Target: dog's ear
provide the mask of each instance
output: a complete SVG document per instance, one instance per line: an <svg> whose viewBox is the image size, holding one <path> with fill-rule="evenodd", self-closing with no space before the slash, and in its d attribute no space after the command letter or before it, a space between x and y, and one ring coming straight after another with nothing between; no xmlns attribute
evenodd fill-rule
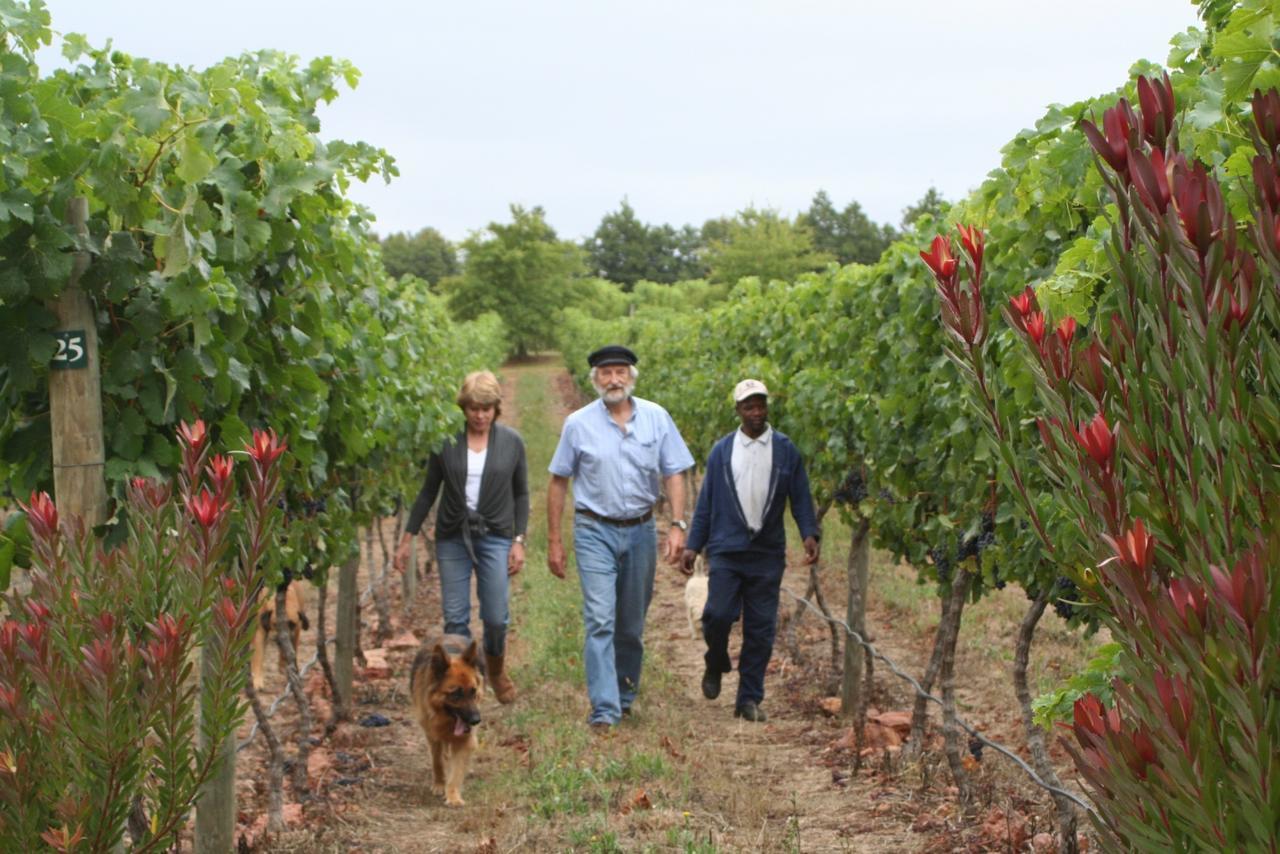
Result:
<svg viewBox="0 0 1280 854"><path fill-rule="evenodd" d="M436 678L440 678L447 672L449 665L449 657L444 647L441 643L437 643L433 649L430 664L432 671Z"/></svg>
<svg viewBox="0 0 1280 854"><path fill-rule="evenodd" d="M301 626L302 630L310 630L309 621L304 611L299 611L298 616L298 620Z"/></svg>
<svg viewBox="0 0 1280 854"><path fill-rule="evenodd" d="M462 657L464 662L473 667L476 666L478 655L478 646L477 641L473 639L468 646Z"/></svg>

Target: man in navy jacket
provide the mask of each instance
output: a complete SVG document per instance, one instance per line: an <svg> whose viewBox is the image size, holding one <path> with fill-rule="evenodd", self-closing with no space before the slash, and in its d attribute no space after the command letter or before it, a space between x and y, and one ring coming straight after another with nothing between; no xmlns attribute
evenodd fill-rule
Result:
<svg viewBox="0 0 1280 854"><path fill-rule="evenodd" d="M792 441L768 425L768 391L762 382L747 378L734 387L734 400L741 427L718 441L708 457L705 474L681 564L684 574L691 574L698 551L706 550L709 569L708 599L702 617L706 667L702 682L703 696L714 700L719 694L722 674L731 670L727 639L734 622L741 616L743 623L735 717L761 722L767 718L760 706L764 696L764 677L775 636L780 587L786 561L784 514L787 499L804 544L806 565L819 560L819 533L804 463Z"/></svg>

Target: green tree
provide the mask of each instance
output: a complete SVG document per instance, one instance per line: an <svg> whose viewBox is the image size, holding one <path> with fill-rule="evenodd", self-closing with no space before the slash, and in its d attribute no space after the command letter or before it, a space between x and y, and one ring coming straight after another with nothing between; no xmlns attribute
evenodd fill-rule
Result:
<svg viewBox="0 0 1280 854"><path fill-rule="evenodd" d="M815 248L833 256L842 264L856 263L867 264L875 263L897 235L896 230L889 224L879 225L870 219L857 201L852 201L841 211L837 211L825 190L819 190L808 209L798 217L798 223L806 226L812 231Z"/></svg>
<svg viewBox="0 0 1280 854"><path fill-rule="evenodd" d="M411 274L435 286L443 278L457 274L460 270L455 247L434 228L426 227L412 235L405 233L393 233L380 240L383 264L388 274L397 279L406 274Z"/></svg>
<svg viewBox="0 0 1280 854"><path fill-rule="evenodd" d="M901 226L904 231L909 231L920 217L926 214L932 215L935 220L941 222L952 206L941 194L936 187L930 187L918 201L903 210Z"/></svg>
<svg viewBox="0 0 1280 854"><path fill-rule="evenodd" d="M523 355L553 343L556 312L572 302L577 292L571 282L584 271L582 252L574 243L560 240L547 222L542 207L527 209L511 205L512 223L492 223L483 231L475 233L461 244L467 259L462 274L446 283L451 310L458 319L469 320L491 311L504 320L516 354Z"/></svg>
<svg viewBox="0 0 1280 854"><path fill-rule="evenodd" d="M815 250L812 233L808 227L791 222L774 211L748 208L727 224L725 237L712 241L706 250L710 281L732 284L745 277L755 276L765 281L779 280L790 281L800 274L820 269L832 261L832 255Z"/></svg>
<svg viewBox="0 0 1280 854"><path fill-rule="evenodd" d="M618 211L606 214L592 236L584 244L592 274L624 286L624 290L631 290L637 282L642 280L668 284L681 280L700 276L703 271L697 255L701 242L699 232L688 225L679 231L670 225L649 225L640 221L625 197Z"/></svg>

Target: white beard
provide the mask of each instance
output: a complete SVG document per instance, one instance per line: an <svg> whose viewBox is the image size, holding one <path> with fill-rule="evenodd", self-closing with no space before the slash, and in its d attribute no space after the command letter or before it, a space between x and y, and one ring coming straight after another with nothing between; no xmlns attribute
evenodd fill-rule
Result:
<svg viewBox="0 0 1280 854"><path fill-rule="evenodd" d="M597 384L594 386L600 398L608 405L616 405L630 398L634 390L635 385L634 382L628 382L621 388L607 388Z"/></svg>

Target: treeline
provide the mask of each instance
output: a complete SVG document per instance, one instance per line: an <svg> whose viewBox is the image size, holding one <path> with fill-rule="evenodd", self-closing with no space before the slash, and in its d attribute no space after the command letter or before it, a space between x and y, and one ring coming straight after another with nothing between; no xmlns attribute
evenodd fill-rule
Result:
<svg viewBox="0 0 1280 854"><path fill-rule="evenodd" d="M701 280L726 288L746 276L785 280L835 264L874 263L900 233L896 227L873 222L855 200L838 209L824 190L818 192L807 209L791 219L775 211L749 208L733 216L713 218L699 227L644 223L625 198L617 210L606 214L593 234L580 243L562 239L547 222L544 209L512 206L510 223L494 222L456 246L431 227L410 235L396 232L380 240L383 265L393 279L409 275L425 280L446 297L455 316L464 320L492 310L506 322L517 353L554 346L559 311L602 298L601 282L630 293L642 281L666 285ZM902 228L910 228L920 216L943 214L948 205L934 188L903 212Z"/></svg>

